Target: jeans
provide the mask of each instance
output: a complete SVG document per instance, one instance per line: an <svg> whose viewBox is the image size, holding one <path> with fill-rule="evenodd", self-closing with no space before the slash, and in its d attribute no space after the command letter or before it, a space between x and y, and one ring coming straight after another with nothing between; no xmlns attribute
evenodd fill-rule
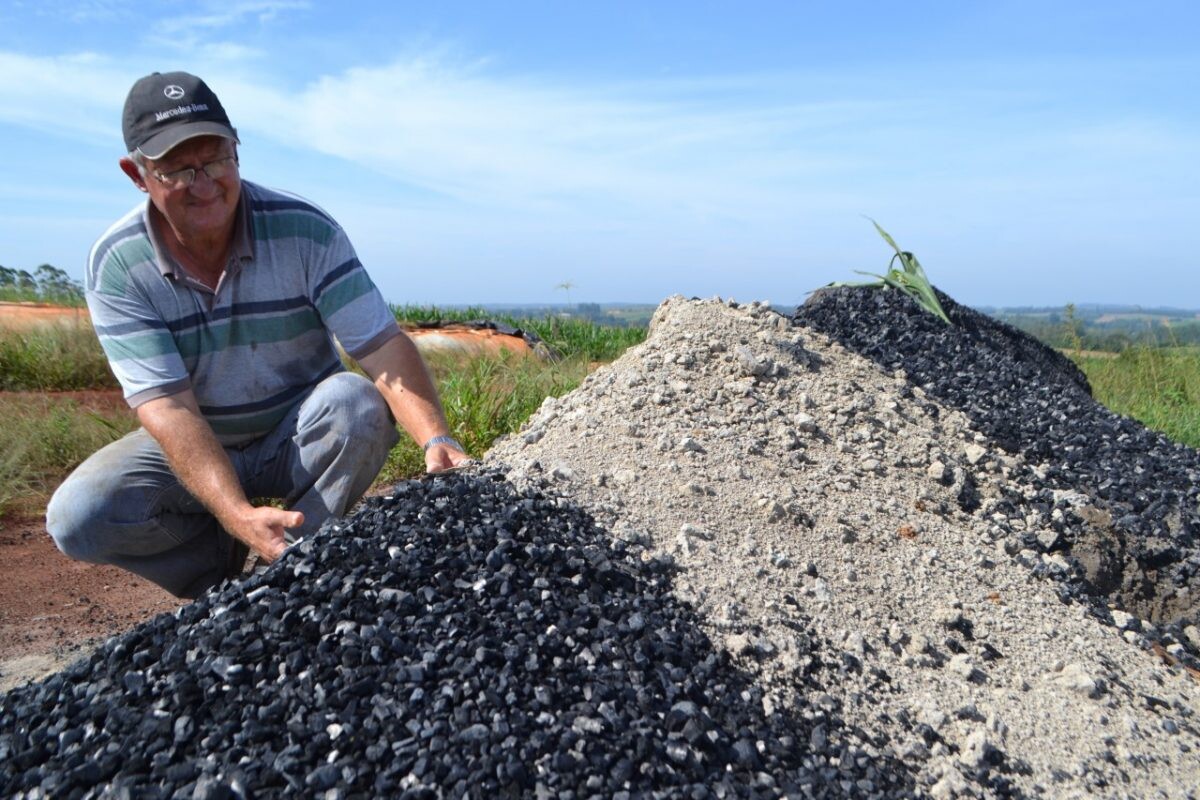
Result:
<svg viewBox="0 0 1200 800"><path fill-rule="evenodd" d="M178 597L194 598L241 568L231 564L244 550L176 478L156 440L141 428L95 452L62 483L47 508L46 527L61 552L75 559L118 566L150 580ZM289 531L289 538L299 538L316 531L327 519L344 515L371 485L399 436L386 402L370 380L345 371L327 378L311 391L272 432L248 445L224 448L247 497L277 498L306 517L303 526Z"/></svg>

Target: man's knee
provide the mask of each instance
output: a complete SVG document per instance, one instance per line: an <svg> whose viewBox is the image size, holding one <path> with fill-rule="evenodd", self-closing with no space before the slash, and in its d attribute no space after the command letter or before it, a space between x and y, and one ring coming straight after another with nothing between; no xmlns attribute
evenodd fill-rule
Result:
<svg viewBox="0 0 1200 800"><path fill-rule="evenodd" d="M142 519L151 498L158 497L162 486L174 481L153 439L140 429L92 453L56 490L47 507L46 528L59 549L71 558L97 563L108 563L112 554L119 551L119 539L127 533L128 525ZM161 480L152 480L156 469Z"/></svg>
<svg viewBox="0 0 1200 800"><path fill-rule="evenodd" d="M105 525L103 504L98 501L100 494L97 487L88 486L87 478L74 473L55 491L47 507L46 516L46 528L59 550L71 558L84 561L97 562L101 560L101 553L96 533Z"/></svg>
<svg viewBox="0 0 1200 800"><path fill-rule="evenodd" d="M328 427L336 434L349 440L367 443L386 440L389 450L398 438L394 420L383 396L371 381L361 375L345 372L332 376L321 383L309 400L319 406L318 414L327 420Z"/></svg>

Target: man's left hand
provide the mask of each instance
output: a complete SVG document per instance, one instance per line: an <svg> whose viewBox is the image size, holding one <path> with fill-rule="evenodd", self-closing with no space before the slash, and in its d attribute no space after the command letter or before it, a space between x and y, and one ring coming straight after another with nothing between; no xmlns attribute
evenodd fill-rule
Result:
<svg viewBox="0 0 1200 800"><path fill-rule="evenodd" d="M440 472L463 465L471 461L470 457L462 451L448 444L438 444L430 447L425 453L426 471L430 473Z"/></svg>

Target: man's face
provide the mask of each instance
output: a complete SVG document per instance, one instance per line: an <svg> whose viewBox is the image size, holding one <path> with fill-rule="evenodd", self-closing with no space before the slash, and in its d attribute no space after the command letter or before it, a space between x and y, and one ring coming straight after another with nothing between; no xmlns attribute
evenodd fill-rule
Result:
<svg viewBox="0 0 1200 800"><path fill-rule="evenodd" d="M217 136L203 136L187 140L156 160L146 160L146 175L129 176L148 193L154 205L162 214L176 234L186 243L188 239L201 238L226 231L235 213L240 193L240 177L235 163L229 166L220 177L213 179L201 168L207 164L237 155L233 141ZM190 185L179 185L171 180L172 173L191 168L196 172ZM167 176L165 183L157 175Z"/></svg>

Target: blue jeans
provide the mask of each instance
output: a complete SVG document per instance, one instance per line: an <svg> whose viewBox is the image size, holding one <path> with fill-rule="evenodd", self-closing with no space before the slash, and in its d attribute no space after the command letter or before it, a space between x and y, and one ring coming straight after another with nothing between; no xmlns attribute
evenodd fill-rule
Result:
<svg viewBox="0 0 1200 800"><path fill-rule="evenodd" d="M93 454L58 487L47 509L46 526L61 552L75 559L118 566L146 578L179 597L194 598L230 575L238 544L176 478L156 440L140 428ZM395 423L381 394L369 380L352 373L340 373L323 380L270 434L245 446L224 448L248 497L278 498L306 517L303 526L288 533L296 539L315 531L328 519L344 515L371 485L398 438Z"/></svg>

